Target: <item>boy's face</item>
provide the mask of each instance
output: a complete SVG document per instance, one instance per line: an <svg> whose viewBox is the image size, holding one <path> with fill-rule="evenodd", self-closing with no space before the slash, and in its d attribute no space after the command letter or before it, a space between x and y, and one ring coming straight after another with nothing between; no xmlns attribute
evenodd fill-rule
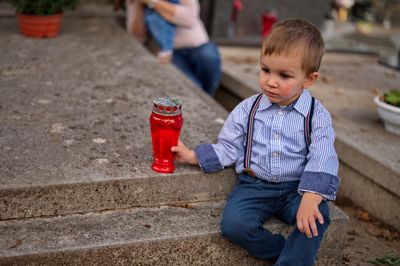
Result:
<svg viewBox="0 0 400 266"><path fill-rule="evenodd" d="M285 106L295 101L300 95L303 89L311 86L318 76L318 72L314 72L306 76L301 67L302 57L300 53L282 53L280 54L262 55L260 62L259 84L262 91L268 98L270 102L284 106Z"/></svg>

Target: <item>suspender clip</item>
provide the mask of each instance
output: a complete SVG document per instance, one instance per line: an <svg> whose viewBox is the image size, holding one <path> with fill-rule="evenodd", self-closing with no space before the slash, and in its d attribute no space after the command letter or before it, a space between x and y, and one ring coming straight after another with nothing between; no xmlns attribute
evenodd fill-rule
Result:
<svg viewBox="0 0 400 266"><path fill-rule="evenodd" d="M246 169L244 170L249 176L253 177L256 177L255 173L250 169Z"/></svg>

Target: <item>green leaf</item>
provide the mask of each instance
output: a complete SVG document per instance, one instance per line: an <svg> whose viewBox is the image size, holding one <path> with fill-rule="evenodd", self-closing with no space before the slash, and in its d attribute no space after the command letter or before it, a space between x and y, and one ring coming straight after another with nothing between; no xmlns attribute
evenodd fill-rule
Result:
<svg viewBox="0 0 400 266"><path fill-rule="evenodd" d="M391 91L384 93L384 101L389 104L392 105L399 107L400 107L400 90L391 90Z"/></svg>
<svg viewBox="0 0 400 266"><path fill-rule="evenodd" d="M380 258L378 258L372 261L367 261L370 263L376 265L387 265L396 266L400 266L400 258L391 254L386 254L384 257Z"/></svg>
<svg viewBox="0 0 400 266"><path fill-rule="evenodd" d="M63 10L73 9L79 4L79 0L7 0L11 5L15 7L17 12L21 13L39 15L52 15L65 11Z"/></svg>

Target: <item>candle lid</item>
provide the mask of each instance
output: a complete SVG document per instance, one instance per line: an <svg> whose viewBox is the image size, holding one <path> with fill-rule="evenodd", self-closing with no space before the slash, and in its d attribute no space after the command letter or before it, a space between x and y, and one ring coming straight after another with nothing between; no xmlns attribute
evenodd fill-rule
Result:
<svg viewBox="0 0 400 266"><path fill-rule="evenodd" d="M177 115L182 113L182 105L183 101L179 99L175 98L158 98L153 101L153 112L163 115Z"/></svg>

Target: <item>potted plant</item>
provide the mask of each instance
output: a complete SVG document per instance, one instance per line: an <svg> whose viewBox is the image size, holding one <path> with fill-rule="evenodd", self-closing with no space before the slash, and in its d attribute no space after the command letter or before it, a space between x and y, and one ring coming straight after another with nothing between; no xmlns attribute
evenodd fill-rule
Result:
<svg viewBox="0 0 400 266"><path fill-rule="evenodd" d="M378 108L378 113L382 120L383 120L384 124L386 130L395 134L400 135L400 90L393 90L386 92L382 95L377 95L374 100Z"/></svg>
<svg viewBox="0 0 400 266"><path fill-rule="evenodd" d="M78 0L7 0L16 10L17 19L21 34L27 36L40 38L45 37L49 38L57 36L60 30L61 20L63 15L63 11L69 9L74 9L80 1Z"/></svg>

